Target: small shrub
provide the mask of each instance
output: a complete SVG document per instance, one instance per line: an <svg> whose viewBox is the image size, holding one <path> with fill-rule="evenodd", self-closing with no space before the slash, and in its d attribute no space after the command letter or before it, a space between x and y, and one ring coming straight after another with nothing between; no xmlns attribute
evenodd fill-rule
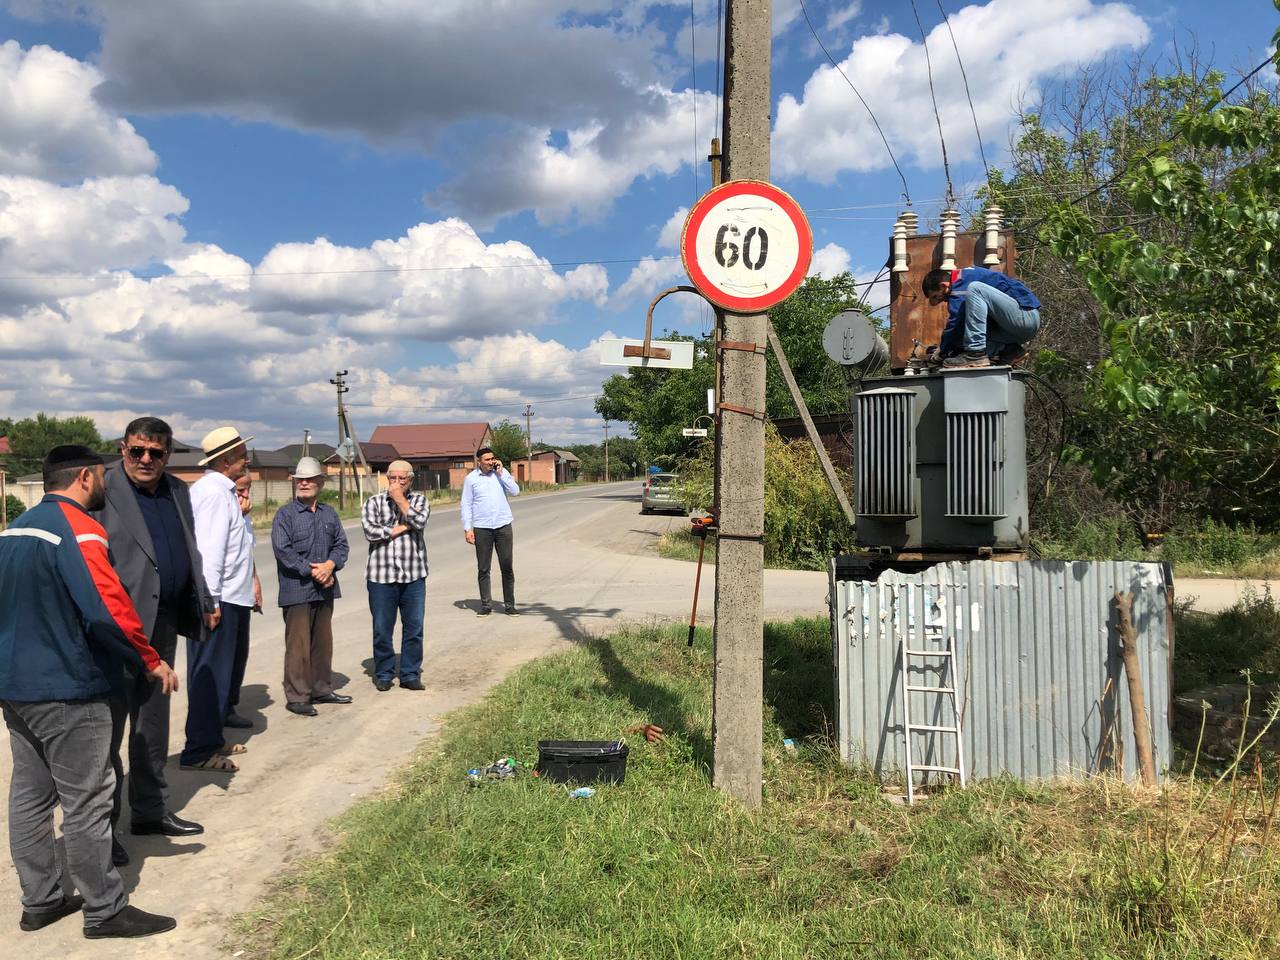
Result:
<svg viewBox="0 0 1280 960"><path fill-rule="evenodd" d="M1269 589L1259 592L1246 588L1240 601L1228 609L1211 614L1194 611L1188 602L1180 602L1175 608L1175 668L1176 688L1181 691L1216 683L1239 682L1241 670L1249 670L1261 681L1280 679L1280 606Z"/></svg>
<svg viewBox="0 0 1280 960"><path fill-rule="evenodd" d="M8 520L12 521L24 512L26 508L23 502L16 496L8 493L5 497L6 512Z"/></svg>
<svg viewBox="0 0 1280 960"><path fill-rule="evenodd" d="M848 548L853 542L852 531L826 483L811 445L806 441L789 442L781 438L772 424L766 424L765 477L765 561L772 566L806 569L824 569L831 556ZM705 450L679 467L681 494L687 506L694 510L710 510L714 501L712 451L710 444Z"/></svg>

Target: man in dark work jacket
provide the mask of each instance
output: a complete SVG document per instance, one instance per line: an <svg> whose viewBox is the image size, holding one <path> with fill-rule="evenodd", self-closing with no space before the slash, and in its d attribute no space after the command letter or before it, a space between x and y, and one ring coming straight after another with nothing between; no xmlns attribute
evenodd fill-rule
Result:
<svg viewBox="0 0 1280 960"><path fill-rule="evenodd" d="M106 505L94 515L109 533L113 565L134 604L153 647L167 664L174 665L178 634L198 639L212 609L194 536L190 498L186 484L166 474L164 468L173 446L170 425L154 417L141 417L128 424L121 446L122 460L105 470ZM129 723L129 798L132 833L188 836L203 833L202 825L180 818L167 809L165 767L169 749L169 698L159 695L146 676L136 676L128 681L126 696L113 701L112 762L117 775L112 817L117 837L123 804L123 769L121 751L126 719ZM129 854L113 839L113 861L127 864Z"/></svg>

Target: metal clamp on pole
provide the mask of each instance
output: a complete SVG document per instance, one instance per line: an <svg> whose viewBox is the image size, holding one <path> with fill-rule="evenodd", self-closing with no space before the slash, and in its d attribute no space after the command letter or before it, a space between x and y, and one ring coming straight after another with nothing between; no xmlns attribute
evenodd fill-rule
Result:
<svg viewBox="0 0 1280 960"><path fill-rule="evenodd" d="M717 350L734 350L762 355L766 353L766 346L748 341L724 340L718 340L715 345Z"/></svg>
<svg viewBox="0 0 1280 960"><path fill-rule="evenodd" d="M764 538L764 534L737 534L720 531L717 537L722 540L751 541L749 542L762 542Z"/></svg>
<svg viewBox="0 0 1280 960"><path fill-rule="evenodd" d="M732 404L722 402L717 405L717 409L737 413L763 421L766 417L765 411L760 411Z"/></svg>
<svg viewBox="0 0 1280 960"><path fill-rule="evenodd" d="M667 289L658 294L649 305L646 315L646 322L644 342L642 346L628 344L623 347L623 356L669 360L671 359L671 351L668 347L652 347L652 318L654 309L659 302L670 294L677 292L689 292L702 296L701 292L695 287L688 285L678 285Z"/></svg>

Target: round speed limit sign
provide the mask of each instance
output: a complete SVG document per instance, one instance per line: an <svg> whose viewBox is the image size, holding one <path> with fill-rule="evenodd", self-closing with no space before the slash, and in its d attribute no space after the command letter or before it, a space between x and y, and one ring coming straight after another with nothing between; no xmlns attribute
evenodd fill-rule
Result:
<svg viewBox="0 0 1280 960"><path fill-rule="evenodd" d="M724 183L705 194L692 208L684 225L681 246L682 263L696 288L712 303L736 313L763 312L790 296L804 280L812 257L812 235L807 219L797 203L787 193L764 181L735 180Z"/></svg>

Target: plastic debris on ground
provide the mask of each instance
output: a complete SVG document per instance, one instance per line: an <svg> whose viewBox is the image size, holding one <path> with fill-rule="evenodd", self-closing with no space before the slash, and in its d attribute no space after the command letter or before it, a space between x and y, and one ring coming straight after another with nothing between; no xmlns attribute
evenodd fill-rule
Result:
<svg viewBox="0 0 1280 960"><path fill-rule="evenodd" d="M506 780L514 778L524 765L512 757L504 757L483 768L472 768L467 771L468 778L471 782L476 783L486 780Z"/></svg>

